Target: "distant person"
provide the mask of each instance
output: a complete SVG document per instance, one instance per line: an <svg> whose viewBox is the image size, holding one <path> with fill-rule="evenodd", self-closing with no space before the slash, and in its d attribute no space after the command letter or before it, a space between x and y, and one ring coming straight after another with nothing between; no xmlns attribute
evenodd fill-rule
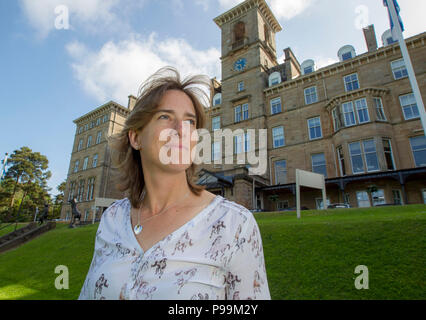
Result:
<svg viewBox="0 0 426 320"><path fill-rule="evenodd" d="M189 149L184 145L188 132L181 127L190 127L190 133L204 126L205 118L201 86L210 91L211 83L209 77L195 76L181 81L178 72L172 68L164 68L149 78L142 88L134 108L127 118L121 132L109 139L113 164L120 169L119 189L127 192L127 197L113 203L103 214L97 231L93 259L78 299L171 299L175 300L206 299L270 299L261 235L253 214L246 208L221 196L206 191L204 186L197 185L194 181L195 163L165 163L160 160L160 149L166 145L181 151ZM160 140L160 133L174 128L175 143ZM191 152L198 142L191 141L189 146Z"/></svg>

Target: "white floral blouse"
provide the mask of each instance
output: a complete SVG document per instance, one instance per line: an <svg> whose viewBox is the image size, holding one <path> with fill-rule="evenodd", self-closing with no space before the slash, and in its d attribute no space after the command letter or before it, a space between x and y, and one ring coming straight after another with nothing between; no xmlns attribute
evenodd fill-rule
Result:
<svg viewBox="0 0 426 320"><path fill-rule="evenodd" d="M267 280L261 236L254 216L247 208L218 195L205 208L192 219L144 252L137 240L131 226L131 204L128 198L115 201L103 214L96 235L94 255L80 294L79 299L147 299L166 300L217 299L221 300L232 299L271 299Z"/></svg>

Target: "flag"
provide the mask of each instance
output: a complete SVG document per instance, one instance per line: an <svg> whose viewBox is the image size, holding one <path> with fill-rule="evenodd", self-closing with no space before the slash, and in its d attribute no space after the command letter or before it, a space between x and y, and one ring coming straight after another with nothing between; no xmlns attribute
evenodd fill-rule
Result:
<svg viewBox="0 0 426 320"><path fill-rule="evenodd" d="M397 40L399 37L397 35L394 22L391 15L389 5L392 5L390 2L391 1L393 2L393 7L394 5L397 14L399 25L400 23L401 31L404 31L404 27L402 21L402 20L399 14L400 10L400 8L397 2L397 0L383 0L383 3L386 8L387 6L390 21L391 29L392 36L394 40Z"/></svg>

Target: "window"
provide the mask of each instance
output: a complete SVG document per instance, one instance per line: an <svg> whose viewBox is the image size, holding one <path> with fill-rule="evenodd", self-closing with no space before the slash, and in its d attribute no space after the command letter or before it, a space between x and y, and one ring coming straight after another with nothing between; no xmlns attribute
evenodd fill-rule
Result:
<svg viewBox="0 0 426 320"><path fill-rule="evenodd" d="M376 191L371 193L372 198L373 202L373 206L381 205L386 204L384 193L384 190L382 189L380 189Z"/></svg>
<svg viewBox="0 0 426 320"><path fill-rule="evenodd" d="M415 162L415 166L417 167L426 166L426 136L417 136L419 137L414 137L410 138L411 150L412 148L413 155Z"/></svg>
<svg viewBox="0 0 426 320"><path fill-rule="evenodd" d="M220 116L217 116L213 118L212 121L212 130L215 130L220 129Z"/></svg>
<svg viewBox="0 0 426 320"><path fill-rule="evenodd" d="M239 81L237 88L239 93L240 92L244 90L244 82L242 81L240 83Z"/></svg>
<svg viewBox="0 0 426 320"><path fill-rule="evenodd" d="M354 90L359 89L358 75L355 73L344 77L345 90L348 92Z"/></svg>
<svg viewBox="0 0 426 320"><path fill-rule="evenodd" d="M412 93L410 94L404 95L399 97L400 103L403 110L405 120L407 120L419 117L419 113L417 105L415 99L414 95Z"/></svg>
<svg viewBox="0 0 426 320"><path fill-rule="evenodd" d="M322 174L326 177L325 178L327 177L326 163L324 153L319 153L321 154L316 154L311 156L312 166L312 172Z"/></svg>
<svg viewBox="0 0 426 320"><path fill-rule="evenodd" d="M275 183L278 184L286 184L287 182L287 175L286 160L280 160L274 162L275 174Z"/></svg>
<svg viewBox="0 0 426 320"><path fill-rule="evenodd" d="M322 134L321 127L320 117L318 117L309 119L308 120L309 136L310 140L312 140L322 138Z"/></svg>
<svg viewBox="0 0 426 320"><path fill-rule="evenodd" d="M284 131L284 127L283 126L279 126L279 127L272 128L273 142L273 147L276 148L280 147L285 145Z"/></svg>
<svg viewBox="0 0 426 320"><path fill-rule="evenodd" d="M91 146L92 140L92 136L89 136L88 139L87 144L87 148Z"/></svg>
<svg viewBox="0 0 426 320"><path fill-rule="evenodd" d="M75 186L75 182L73 181L71 182L70 183L68 198L68 200L69 202L72 198L73 200Z"/></svg>
<svg viewBox="0 0 426 320"><path fill-rule="evenodd" d="M362 173L366 170L364 170L363 154L364 154L364 158L367 170L367 172L378 171L379 167L374 139L362 141L362 144L359 142L350 143L349 146L352 164L352 170L354 174L358 173Z"/></svg>
<svg viewBox="0 0 426 320"><path fill-rule="evenodd" d="M399 59L391 62L391 66L395 81L396 80L397 80L408 76L407 70L403 59Z"/></svg>
<svg viewBox="0 0 426 320"><path fill-rule="evenodd" d="M86 201L94 200L93 199L94 192L94 188L95 178L94 177L88 179L88 183L86 197Z"/></svg>
<svg viewBox="0 0 426 320"><path fill-rule="evenodd" d="M100 131L97 133L96 144L99 144L101 142L102 132L103 131Z"/></svg>
<svg viewBox="0 0 426 320"><path fill-rule="evenodd" d="M212 161L219 160L221 159L221 141L216 141L218 142L214 142L212 147L213 151L213 154Z"/></svg>
<svg viewBox="0 0 426 320"><path fill-rule="evenodd" d="M365 191L357 191L356 193L357 197L358 207L370 207L370 200L367 192Z"/></svg>
<svg viewBox="0 0 426 320"><path fill-rule="evenodd" d="M273 86L277 84L281 83L281 76L279 72L273 72L269 77L269 87Z"/></svg>
<svg viewBox="0 0 426 320"><path fill-rule="evenodd" d="M304 91L305 100L305 104L310 104L314 103L318 101L317 97L316 86L311 87L307 88Z"/></svg>
<svg viewBox="0 0 426 320"><path fill-rule="evenodd" d="M248 104L243 104L242 107L243 116L243 120L247 120L249 118L248 109Z"/></svg>
<svg viewBox="0 0 426 320"><path fill-rule="evenodd" d="M389 170L395 170L395 166L394 164L392 151L391 144L391 140L389 139L383 139L384 154L386 163L386 168Z"/></svg>
<svg viewBox="0 0 426 320"><path fill-rule="evenodd" d="M392 190L393 202L393 204L398 205L402 205L403 203L401 195L401 191L399 190Z"/></svg>
<svg viewBox="0 0 426 320"><path fill-rule="evenodd" d="M308 66L310 67L305 67L303 70L304 74L308 74L313 72L314 71L312 66Z"/></svg>
<svg viewBox="0 0 426 320"><path fill-rule="evenodd" d="M84 159L83 166L83 170L86 170L87 169L88 161L89 157L85 157Z"/></svg>
<svg viewBox="0 0 426 320"><path fill-rule="evenodd" d="M79 164L79 160L76 160L75 162L74 173L78 172Z"/></svg>
<svg viewBox="0 0 426 320"><path fill-rule="evenodd" d="M93 159L92 166L94 169L97 165L98 157L98 154L95 154Z"/></svg>
<svg viewBox="0 0 426 320"><path fill-rule="evenodd" d="M356 121L352 102L342 103L342 107L344 118L344 123L346 127L351 126L356 124Z"/></svg>
<svg viewBox="0 0 426 320"><path fill-rule="evenodd" d="M363 123L370 122L369 117L368 109L365 97L364 99L360 99L355 101L356 111L357 109L358 120L360 124Z"/></svg>
<svg viewBox="0 0 426 320"><path fill-rule="evenodd" d="M244 41L245 31L245 26L244 22L240 21L234 27L234 42Z"/></svg>
<svg viewBox="0 0 426 320"><path fill-rule="evenodd" d="M242 149L242 135L236 135L238 136L234 136L234 154L238 154L243 152Z"/></svg>
<svg viewBox="0 0 426 320"><path fill-rule="evenodd" d="M82 149L83 143L83 139L80 139L79 142L77 151L80 151Z"/></svg>
<svg viewBox="0 0 426 320"><path fill-rule="evenodd" d="M84 186L84 180L80 180L80 182L78 188L77 197L77 201L81 202L82 200L83 202Z"/></svg>
<svg viewBox="0 0 426 320"><path fill-rule="evenodd" d="M363 145L365 161L366 162L367 172L378 171L379 169L378 159L377 156L375 143L374 139L370 139L372 140L367 140L363 141Z"/></svg>
<svg viewBox="0 0 426 320"><path fill-rule="evenodd" d="M89 128L92 129L94 127L95 121L91 121L90 124Z"/></svg>
<svg viewBox="0 0 426 320"><path fill-rule="evenodd" d="M234 110L235 118L235 123L236 123L241 121L241 106L237 106L237 108L236 106Z"/></svg>
<svg viewBox="0 0 426 320"><path fill-rule="evenodd" d="M350 52L345 52L347 53L343 53L342 56L342 60L344 61L352 58L352 53Z"/></svg>
<svg viewBox="0 0 426 320"><path fill-rule="evenodd" d="M345 176L346 175L346 171L344 159L343 149L341 146L337 148L338 161L339 161L340 168L340 172L341 176Z"/></svg>
<svg viewBox="0 0 426 320"><path fill-rule="evenodd" d="M386 119L385 115L381 98L375 97L373 99L375 107L376 113L376 120L382 121L386 121Z"/></svg>
<svg viewBox="0 0 426 320"><path fill-rule="evenodd" d="M101 119L102 118L97 118L96 122L96 126L100 125Z"/></svg>
<svg viewBox="0 0 426 320"><path fill-rule="evenodd" d="M338 54L339 59L341 62L355 57L356 55L356 53L354 47L350 45L346 45L339 49Z"/></svg>
<svg viewBox="0 0 426 320"><path fill-rule="evenodd" d="M80 126L78 132L80 135L83 131L83 126Z"/></svg>
<svg viewBox="0 0 426 320"><path fill-rule="evenodd" d="M285 201L278 201L277 204L277 210L283 210L289 207L289 205L288 200L283 200Z"/></svg>
<svg viewBox="0 0 426 320"><path fill-rule="evenodd" d="M88 124L86 123L84 127L84 130L87 131L88 129Z"/></svg>
<svg viewBox="0 0 426 320"><path fill-rule="evenodd" d="M107 114L103 116L103 123L107 122L109 118L109 115Z"/></svg>
<svg viewBox="0 0 426 320"><path fill-rule="evenodd" d="M243 152L249 152L250 150L250 135L247 131L244 135L244 148Z"/></svg>
<svg viewBox="0 0 426 320"><path fill-rule="evenodd" d="M332 111L333 123L334 127L334 131L336 132L340 129L342 125L340 109L339 107L335 107Z"/></svg>
<svg viewBox="0 0 426 320"><path fill-rule="evenodd" d="M220 105L222 101L222 97L221 93L218 93L214 95L213 102L213 106Z"/></svg>
<svg viewBox="0 0 426 320"><path fill-rule="evenodd" d="M271 111L271 115L273 115L281 112L282 111L281 106L281 98L279 97L277 98L275 98L270 101Z"/></svg>

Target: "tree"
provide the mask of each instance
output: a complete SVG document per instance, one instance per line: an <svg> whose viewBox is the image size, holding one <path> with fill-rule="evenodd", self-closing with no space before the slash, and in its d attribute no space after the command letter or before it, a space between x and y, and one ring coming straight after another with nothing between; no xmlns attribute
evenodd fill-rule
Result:
<svg viewBox="0 0 426 320"><path fill-rule="evenodd" d="M54 206L52 210L52 219L61 217L60 216L60 214L64 200L64 194L66 186L66 180L57 186L57 189L60 193L55 196L54 201Z"/></svg>
<svg viewBox="0 0 426 320"><path fill-rule="evenodd" d="M48 159L43 155L38 152L34 152L29 148L24 146L19 150L15 150L8 160L8 168L6 174L6 178L11 178L15 180L15 184L10 203L10 207L13 207L16 192L18 188L22 188L22 183L27 183L34 182L44 187L46 185L46 181L51 177L51 172L47 170L48 166Z"/></svg>

